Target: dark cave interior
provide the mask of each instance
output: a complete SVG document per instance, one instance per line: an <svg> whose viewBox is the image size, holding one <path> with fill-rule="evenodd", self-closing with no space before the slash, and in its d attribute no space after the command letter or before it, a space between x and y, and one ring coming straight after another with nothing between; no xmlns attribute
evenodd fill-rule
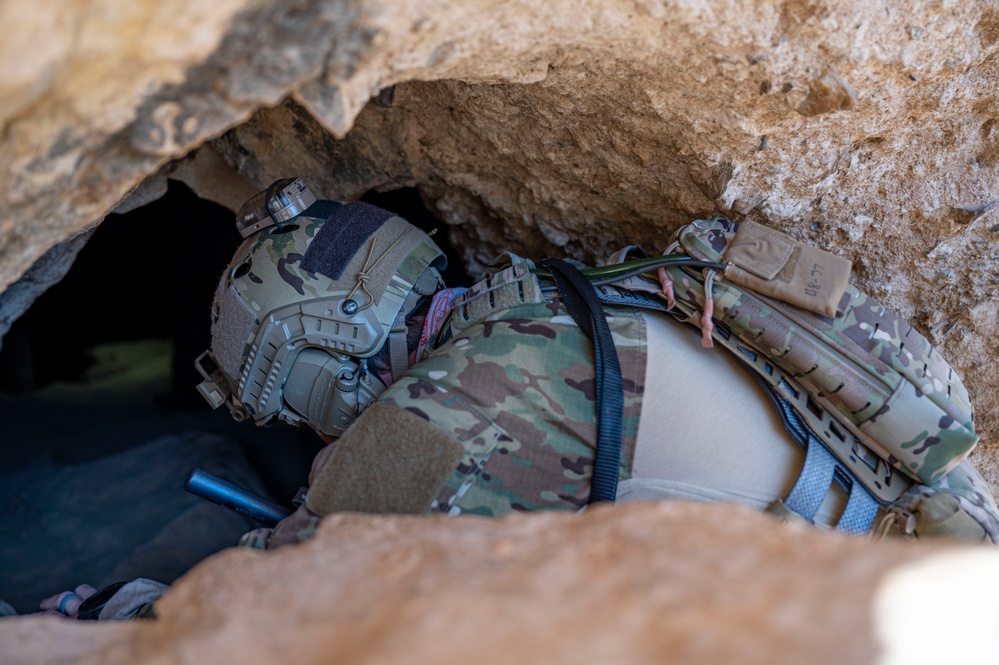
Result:
<svg viewBox="0 0 999 665"><path fill-rule="evenodd" d="M313 433L280 424L268 429L235 422L222 410L213 413L193 387L201 380L192 362L210 344L209 315L214 287L240 240L232 211L198 197L186 186L173 180L165 197L129 213L108 215L85 246L64 279L41 296L4 337L0 358L0 424L6 434L0 452L0 520L15 537L0 558L0 597L21 613L32 612L40 599L83 582L100 585L122 576L150 577L168 583L205 556L230 544L254 523L186 494L181 487L188 467L204 463L235 482L242 478L254 489L286 505L306 481L313 456L324 445ZM427 231L442 225L424 206L417 189L370 192L361 199L392 211ZM471 281L443 232L434 237L448 255L447 283L461 286ZM207 521L227 521L206 538Z"/></svg>

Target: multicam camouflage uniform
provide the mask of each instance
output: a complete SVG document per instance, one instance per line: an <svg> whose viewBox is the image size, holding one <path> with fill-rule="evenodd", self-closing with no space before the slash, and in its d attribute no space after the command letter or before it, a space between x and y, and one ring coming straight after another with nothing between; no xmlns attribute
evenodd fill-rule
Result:
<svg viewBox="0 0 999 665"><path fill-rule="evenodd" d="M580 508L589 495L596 436L594 417L595 394L591 346L556 296L542 293L529 261L507 255L455 304L449 330L453 337L412 369L377 399L380 417L394 410L421 418L448 439L460 443L462 454L450 473L414 512L465 513L498 516L514 511ZM792 329L768 330L760 322L773 323L771 311L751 303L723 284L716 286L717 319L736 334L744 334L782 361L781 369L802 383L814 381L818 390L833 396L827 406L852 413L859 429L883 417L910 381L924 387L937 370L938 355L926 344L891 357L879 347L884 337L869 334L867 317L883 321L891 313L853 289L853 312L818 334L812 322L797 321ZM910 516L894 530L911 534L921 506L970 519L994 540L999 539L999 513L981 478L967 462L950 471L961 459L960 451L934 457L933 449L946 447L954 430L958 439L971 414L965 393L954 395L952 382L952 404L941 401L946 417L940 417L938 430L914 432L911 444L901 446L913 454L892 456L898 467L928 483L915 485L896 502L896 515ZM620 359L625 397L620 479L630 478L645 377L646 341L644 319L632 309L607 306L606 313ZM272 547L309 538L329 505L318 510L310 502L280 526L266 545ZM890 389L874 385L870 391L885 398L870 404L869 379L853 368L842 370L838 356L825 352L824 344L854 354L860 344L873 358L861 369L889 379ZM692 312L704 310L704 283L681 269L671 270L679 304ZM698 238L722 237L731 230L718 220L709 220L714 226ZM908 341L909 328L890 315L888 328ZM802 329L822 336L822 341L803 344ZM913 399L932 398L935 386L915 392ZM267 540L259 535L249 537L247 544L262 545ZM348 444L352 430L335 446ZM940 494L951 502L928 501ZM955 532L975 530L966 524Z"/></svg>
<svg viewBox="0 0 999 665"><path fill-rule="evenodd" d="M487 277L467 291L455 304L449 330L454 337L412 368L377 399L378 405L416 415L462 445L463 453L452 472L421 512L499 516L512 512L544 509L577 510L587 502L596 445L595 392L591 345L557 297L542 294L531 262L506 254L489 269ZM619 357L624 387L620 479L629 479L643 398L646 361L645 319L634 309L607 307L606 314ZM304 507L278 527L273 537L261 531L246 535L241 545L273 547L310 538L321 517Z"/></svg>
<svg viewBox="0 0 999 665"><path fill-rule="evenodd" d="M462 444L466 453L430 506L431 511L450 514L469 513L491 516L538 509L578 509L587 502L596 444L595 391L591 344L557 298L542 298L527 262L510 256L516 264L490 276L455 306L459 310L475 309L476 303L498 298L497 291L515 292L527 302L494 311L484 306L478 316L457 314L453 340L410 370L407 376L379 399L424 418ZM624 383L623 437L620 479L629 479L641 410L646 360L645 323L638 311L607 307L607 319L617 349Z"/></svg>

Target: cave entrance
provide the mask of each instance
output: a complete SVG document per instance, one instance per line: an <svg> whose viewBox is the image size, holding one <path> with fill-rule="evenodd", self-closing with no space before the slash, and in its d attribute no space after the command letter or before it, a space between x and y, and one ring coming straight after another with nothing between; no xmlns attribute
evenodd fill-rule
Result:
<svg viewBox="0 0 999 665"><path fill-rule="evenodd" d="M4 337L0 357L0 426L6 434L0 452L0 499L6 531L20 536L0 553L0 597L20 613L33 612L42 598L85 582L99 587L123 579L146 577L169 583L207 555L235 543L241 533L257 525L183 492L182 484L190 468L197 465L288 506L299 487L306 485L311 460L324 443L312 432L281 425L264 429L233 421L223 409L214 413L194 389L201 379L192 364L210 342L210 307L216 284L240 241L231 210L200 198L184 184L171 180L165 196L132 212L108 215L81 251L64 279L40 296ZM361 199L394 212L427 231L440 226L414 188L367 194ZM459 285L470 283L458 256L441 232L434 238L449 256L448 283Z"/></svg>

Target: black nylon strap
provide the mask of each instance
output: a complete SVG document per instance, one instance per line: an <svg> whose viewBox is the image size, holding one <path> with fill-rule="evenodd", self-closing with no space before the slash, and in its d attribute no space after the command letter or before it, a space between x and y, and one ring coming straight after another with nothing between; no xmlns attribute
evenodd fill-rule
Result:
<svg viewBox="0 0 999 665"><path fill-rule="evenodd" d="M594 287L576 267L566 261L555 259L546 259L538 264L550 271L570 315L594 346L596 386L597 442L590 494L587 503L615 500L618 482L622 447L623 384L619 362L612 336Z"/></svg>

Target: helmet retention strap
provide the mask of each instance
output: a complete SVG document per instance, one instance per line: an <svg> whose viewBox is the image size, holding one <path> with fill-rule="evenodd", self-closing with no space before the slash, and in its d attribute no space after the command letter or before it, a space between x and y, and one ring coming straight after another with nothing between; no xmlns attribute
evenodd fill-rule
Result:
<svg viewBox="0 0 999 665"><path fill-rule="evenodd" d="M393 381L397 381L402 374L408 369L409 365L407 338L407 328L405 320L405 308L401 308L398 313L389 334L388 340L390 364Z"/></svg>

